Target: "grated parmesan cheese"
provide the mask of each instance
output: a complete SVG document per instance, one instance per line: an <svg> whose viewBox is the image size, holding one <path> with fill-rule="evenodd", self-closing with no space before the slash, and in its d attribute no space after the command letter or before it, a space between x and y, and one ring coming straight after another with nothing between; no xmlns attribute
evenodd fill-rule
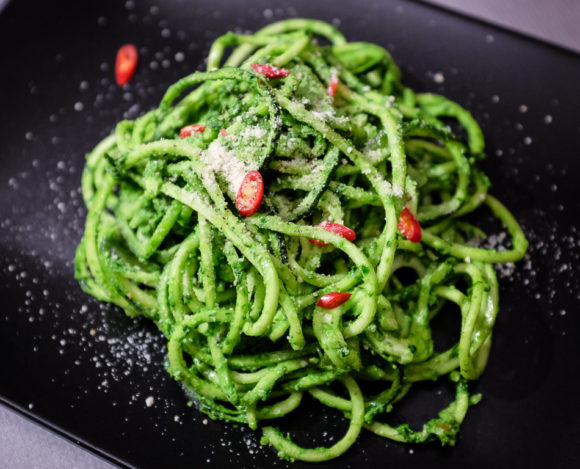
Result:
<svg viewBox="0 0 580 469"><path fill-rule="evenodd" d="M267 134L266 130L259 126L251 126L253 127L248 127L244 129L244 130L241 134L242 137L246 138L253 137L258 138L262 138Z"/></svg>
<svg viewBox="0 0 580 469"><path fill-rule="evenodd" d="M201 160L208 165L208 169L215 173L221 174L227 182L229 191L234 195L237 194L239 188L242 182L244 177L250 169L240 160L236 157L234 153L222 145L215 139L209 146L208 149L201 154Z"/></svg>
<svg viewBox="0 0 580 469"><path fill-rule="evenodd" d="M311 111L312 115L318 119L322 121L326 121L327 117L327 115L323 112L315 111Z"/></svg>

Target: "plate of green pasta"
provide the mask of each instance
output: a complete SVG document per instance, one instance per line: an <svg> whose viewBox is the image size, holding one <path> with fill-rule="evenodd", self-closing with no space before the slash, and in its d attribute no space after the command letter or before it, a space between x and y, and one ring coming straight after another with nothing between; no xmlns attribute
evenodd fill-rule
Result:
<svg viewBox="0 0 580 469"><path fill-rule="evenodd" d="M446 50L430 50L429 33L440 21L459 37L471 38L486 29L409 2L389 8L369 3L370 11L388 9L393 38L361 13L373 27L366 32L363 19L322 15L313 7L252 10L242 17L224 7L195 18L196 23L208 19L204 48L182 26L171 29L161 6L142 7L127 1L127 24L139 24L140 34L128 27L107 38L109 60L100 64L98 80L79 82L79 97L95 88L95 98L71 103L76 116L95 108L82 124L71 118L67 132L52 137L51 144L76 143L70 161L62 156L48 182L63 235L49 257L65 272L52 275L54 288L27 287L26 274L9 288L27 290L31 319L33 353L56 347L60 355L36 361L23 350L8 375L26 374L31 388L50 380L46 398L36 403L17 385L0 385L0 397L15 407L27 406L32 416L119 464L129 467L184 467L192 464L299 467L310 462L322 467L345 467L387 459L427 468L433 459L450 467L477 466L483 455L497 450L502 464L514 459L497 449L512 427L510 412L533 422L532 407L545 419L552 409L533 393L550 381L554 341L532 304L550 305L554 295L541 289L534 258L562 225L532 223L559 210L528 208L534 197L524 150L537 138L525 135L509 162L497 144L510 138L492 109L503 104L493 88L483 90L482 65L458 43ZM574 259L574 232L562 240L563 259ZM528 44L524 40L494 31L508 45ZM538 438L532 425L513 441ZM66 410L48 403L64 391ZM63 379L47 378L45 373L64 368ZM165 14L180 24L177 4ZM553 264L553 280L569 269ZM98 16L97 28L109 27L108 16ZM525 116L529 106L520 103L513 112ZM66 113L53 112L48 121L57 123ZM159 27L161 40L143 32ZM35 128L25 134L28 141L37 142ZM473 66L462 73L448 63ZM421 47L430 58L423 72ZM57 286L59 276L66 276L66 289ZM98 61L78 52L87 65ZM543 117L542 126L552 125L552 115ZM48 327L46 311L57 311ZM175 45L155 48L162 39ZM491 47L486 34L481 47ZM67 64L66 53L55 62Z"/></svg>
<svg viewBox="0 0 580 469"><path fill-rule="evenodd" d="M402 83L400 70L386 49L369 42L350 42L332 25L317 20L295 19L273 23L250 35L228 33L216 39L210 50L206 70L188 75L169 87L158 107L132 121L124 121L88 155L83 174L83 195L88 211L84 235L76 254L75 273L84 290L100 300L116 304L131 316L142 315L153 321L168 340L168 373L187 388L199 409L213 419L236 422L262 432L261 444L273 446L281 458L314 462L334 459L349 449L363 430L400 442L438 441L453 445L469 407L481 398L469 391L469 382L481 376L488 358L498 305L498 280L492 264L520 261L529 243L510 210L488 192L489 180L477 166L485 146L481 128L466 109L441 95L415 92ZM287 438L276 428L276 420L299 410L305 394L343 413L350 423L345 434L329 447L304 448ZM449 378L456 386L456 398L418 430L387 424L388 413L417 382ZM465 217L482 206L489 209L511 235L512 249L501 251L476 246L486 235ZM454 346L435 353L430 322L450 301L461 312L461 329ZM382 391L362 392L362 382L380 383ZM451 120L468 135L464 142L446 121ZM348 397L334 390L343 385Z"/></svg>

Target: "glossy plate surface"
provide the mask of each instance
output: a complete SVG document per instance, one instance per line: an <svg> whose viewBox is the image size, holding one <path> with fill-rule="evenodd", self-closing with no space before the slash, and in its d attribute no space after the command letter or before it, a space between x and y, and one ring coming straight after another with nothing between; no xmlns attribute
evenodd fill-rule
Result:
<svg viewBox="0 0 580 469"><path fill-rule="evenodd" d="M188 405L183 390L164 373L164 341L147 321L127 319L118 309L103 305L85 295L73 279L72 258L83 228L85 212L79 188L84 155L124 117L133 118L157 104L168 84L202 66L211 40L229 30L251 30L289 15L333 20L350 40L372 41L390 49L403 70L405 82L418 90L440 92L472 110L486 134L488 159L482 164L493 184L492 193L504 201L520 221L531 241L529 256L513 268L501 269L501 304L490 361L482 379L472 388L483 393L483 401L469 412L456 448L399 445L365 433L343 458L320 466L338 468L377 466L426 468L529 467L580 467L580 438L577 429L580 343L579 296L580 193L577 176L580 172L579 57L412 1L278 1L274 9L268 1L165 1L161 2L75 1L43 2L15 0L0 14L0 299L0 359L1 363L0 400L121 465L140 467L285 467L272 450L259 447L259 436L244 428L209 420ZM345 431L341 417L312 405L288 422L287 429L306 429L299 442L325 444ZM394 418L409 417L414 423L430 417L444 404L446 388L440 397L426 386L417 390ZM123 90L114 84L113 67L116 50L126 42L137 44L142 58L133 82Z"/></svg>

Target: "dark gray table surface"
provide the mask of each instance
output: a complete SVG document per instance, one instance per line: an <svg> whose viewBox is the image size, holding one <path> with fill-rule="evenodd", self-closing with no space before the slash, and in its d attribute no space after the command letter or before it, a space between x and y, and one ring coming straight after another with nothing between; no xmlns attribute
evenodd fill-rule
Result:
<svg viewBox="0 0 580 469"><path fill-rule="evenodd" d="M573 51L580 52L580 9L580 0L492 0L425 0L425 2L441 6L466 15L555 44ZM0 469L19 468L59 469L63 468L110 469L114 466L9 409L0 404ZM7 1L0 0L0 12Z"/></svg>
<svg viewBox="0 0 580 469"><path fill-rule="evenodd" d="M423 2L443 7L513 31L580 53L580 0L423 0Z"/></svg>

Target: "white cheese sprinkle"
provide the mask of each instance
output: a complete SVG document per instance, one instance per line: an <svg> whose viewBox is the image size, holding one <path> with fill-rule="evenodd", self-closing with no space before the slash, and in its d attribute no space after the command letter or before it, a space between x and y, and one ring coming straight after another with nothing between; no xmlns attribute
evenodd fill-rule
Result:
<svg viewBox="0 0 580 469"><path fill-rule="evenodd" d="M247 138L252 137L259 138L263 138L267 133L267 131L263 128L259 126L250 126L252 127L247 127L241 134L242 137Z"/></svg>
<svg viewBox="0 0 580 469"><path fill-rule="evenodd" d="M207 151L201 153L201 160L205 162L210 170L215 173L217 172L225 178L228 184L229 191L233 194L237 194L239 188L242 182L244 177L250 169L229 150L215 139L209 146Z"/></svg>
<svg viewBox="0 0 580 469"><path fill-rule="evenodd" d="M445 78L443 74L444 73L438 72L433 75L433 81L436 83L441 84L445 82Z"/></svg>
<svg viewBox="0 0 580 469"><path fill-rule="evenodd" d="M327 116L325 113L317 111L311 111L312 115L318 119L322 121L326 121Z"/></svg>

